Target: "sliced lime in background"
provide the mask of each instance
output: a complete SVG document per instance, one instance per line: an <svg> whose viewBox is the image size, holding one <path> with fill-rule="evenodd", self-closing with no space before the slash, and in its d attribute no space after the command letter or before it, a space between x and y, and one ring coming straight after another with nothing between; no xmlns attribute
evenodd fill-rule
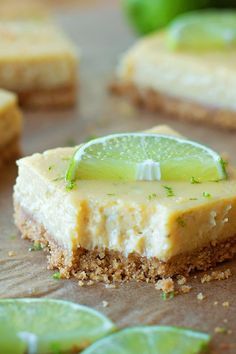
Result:
<svg viewBox="0 0 236 354"><path fill-rule="evenodd" d="M90 308L73 303L65 301L49 299L5 299L0 301L0 323L4 323L6 328L11 328L11 334L16 344L16 348L14 354L20 354L26 351L20 351L18 346L19 342L23 349L25 345L20 343L26 343L27 349L29 353L49 354L59 352L69 352L76 349L80 350L85 348L98 339L115 330L114 324L107 318L98 312ZM5 333L0 325L0 337L4 339ZM10 345L7 336L5 346ZM0 348L4 348L4 343L1 343ZM6 351L1 350L1 353L9 353Z"/></svg>
<svg viewBox="0 0 236 354"><path fill-rule="evenodd" d="M180 328L164 326L144 326L140 327L128 328L98 341L85 350L82 354L192 354L203 353L203 351L207 349L210 339L210 335L202 333Z"/></svg>
<svg viewBox="0 0 236 354"><path fill-rule="evenodd" d="M190 181L192 176L202 182L220 180L226 178L226 172L220 156L212 150L195 142L178 137L155 134L143 133L127 133L125 134L117 134L95 139L85 144L78 148L71 161L66 176L66 180L69 184L77 179L121 180L124 181L147 180L151 181L155 180L170 181Z"/></svg>
<svg viewBox="0 0 236 354"><path fill-rule="evenodd" d="M166 26L169 22L179 14L198 9L205 8L211 5L212 0L150 0L122 0L122 6L127 17L129 21L133 26L137 32L144 34L154 31Z"/></svg>
<svg viewBox="0 0 236 354"><path fill-rule="evenodd" d="M236 48L236 11L218 10L203 10L182 15L176 18L169 26L167 33L167 43L170 48L180 50L226 50Z"/></svg>

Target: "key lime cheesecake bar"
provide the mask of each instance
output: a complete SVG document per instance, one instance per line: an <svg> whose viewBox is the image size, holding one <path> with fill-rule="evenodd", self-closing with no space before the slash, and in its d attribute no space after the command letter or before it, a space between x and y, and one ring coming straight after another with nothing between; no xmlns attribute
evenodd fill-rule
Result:
<svg viewBox="0 0 236 354"><path fill-rule="evenodd" d="M0 166L4 162L14 159L20 155L20 139L22 127L22 116L17 103L17 99L16 95L10 92L4 90L0 90Z"/></svg>
<svg viewBox="0 0 236 354"><path fill-rule="evenodd" d="M120 62L117 77L116 92L129 96L137 105L143 105L153 111L161 111L176 118L216 125L225 128L236 129L236 93L235 89L236 83L236 40L235 31L236 16L235 12L207 12L203 11L181 16L172 23L166 31L156 33L139 40L133 47L124 54Z"/></svg>
<svg viewBox="0 0 236 354"><path fill-rule="evenodd" d="M227 174L223 161L216 152L199 144L185 139L167 127L160 126L144 133L117 134L93 140L78 147L58 148L18 160L19 173L14 190L15 221L24 238L40 242L48 247L50 267L59 269L63 277L75 275L80 279L90 279L108 282L113 281L124 281L132 279L154 282L160 277L188 273L194 269L206 269L222 261L233 258L236 253L236 175L228 168Z"/></svg>
<svg viewBox="0 0 236 354"><path fill-rule="evenodd" d="M46 21L22 21L18 20L14 21L1 20L0 23L0 35L1 39L0 46L0 77L1 87L8 89L17 93L21 104L30 107L62 107L74 104L76 95L77 56L75 47L65 36L60 29Z"/></svg>

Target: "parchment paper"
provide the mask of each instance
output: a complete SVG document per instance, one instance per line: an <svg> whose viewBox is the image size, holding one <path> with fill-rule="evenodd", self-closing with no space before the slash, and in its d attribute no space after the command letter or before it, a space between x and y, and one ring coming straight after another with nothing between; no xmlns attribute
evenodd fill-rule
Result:
<svg viewBox="0 0 236 354"><path fill-rule="evenodd" d="M236 353L236 323L235 318L236 262L228 262L216 269L232 269L233 275L229 280L200 284L201 273L196 273L197 279L192 276L188 282L194 287L190 293L175 297L171 300L164 301L159 292L151 285L133 282L121 285L114 289L108 289L102 284L80 287L75 280L54 280L52 276L53 272L46 269L46 254L42 251L29 252L30 243L21 239L13 223L12 189L17 173L15 165L11 164L0 171L0 297L47 297L71 300L94 307L109 316L119 326L143 324L163 324L184 326L208 332L214 335L212 353ZM170 124L183 134L207 144L220 151L227 152L236 164L235 143L235 133L175 121L163 116L139 111L120 98L109 95L106 87L112 79L115 66L121 53L134 41L134 37L128 28L119 11L118 2L103 1L87 8L79 6L56 13L57 21L80 48L82 56L79 74L80 79L79 104L75 109L56 112L25 112L25 126L23 140L23 151L25 155L51 148L65 145L72 139L79 142L91 134L100 135L114 132L145 129L160 123ZM233 330L231 334L214 334L214 327L223 327ZM197 295L200 291L206 297L201 301L197 300ZM105 309L102 304L103 299L109 303ZM229 301L229 307L224 307L221 303ZM8 252L14 251L15 255L9 257ZM213 305L216 300L219 305Z"/></svg>

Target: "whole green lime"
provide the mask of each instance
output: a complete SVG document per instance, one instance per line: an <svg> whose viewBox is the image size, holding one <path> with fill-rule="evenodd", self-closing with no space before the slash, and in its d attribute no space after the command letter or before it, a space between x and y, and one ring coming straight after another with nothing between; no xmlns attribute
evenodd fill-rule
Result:
<svg viewBox="0 0 236 354"><path fill-rule="evenodd" d="M130 22L138 33L145 34L166 26L169 22L179 14L193 10L205 8L212 5L212 0L147 0L122 0L123 7L126 14Z"/></svg>

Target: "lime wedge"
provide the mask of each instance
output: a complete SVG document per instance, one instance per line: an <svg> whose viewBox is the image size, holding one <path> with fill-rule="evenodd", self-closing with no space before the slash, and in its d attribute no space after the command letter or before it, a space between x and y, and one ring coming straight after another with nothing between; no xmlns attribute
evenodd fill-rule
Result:
<svg viewBox="0 0 236 354"><path fill-rule="evenodd" d="M204 146L192 141L177 137L164 135L144 133L127 133L125 134L117 134L95 139L79 147L73 156L66 174L66 179L68 185L72 183L77 179L123 180L124 181L147 180L151 181L156 180L163 180L190 181L193 177L201 181L212 181L226 179L226 172L220 156L212 150Z"/></svg>
<svg viewBox="0 0 236 354"><path fill-rule="evenodd" d="M167 43L170 48L180 50L224 50L231 49L236 47L236 11L209 10L207 11L202 10L179 16L170 24L167 33Z"/></svg>
<svg viewBox="0 0 236 354"><path fill-rule="evenodd" d="M12 328L4 323L0 323L0 353L9 354L25 354L27 351L27 347L26 343L24 343L20 337L18 337L16 333L12 332ZM0 320L1 322L1 318L0 316Z"/></svg>
<svg viewBox="0 0 236 354"><path fill-rule="evenodd" d="M25 344L29 353L49 354L57 352L69 352L73 349L81 350L102 337L113 331L115 328L112 322L104 316L93 309L70 302L50 299L6 299L0 301L0 323L4 323L6 327L11 328L11 333ZM2 338L2 329L0 326L0 337ZM16 350L14 353L18 353Z"/></svg>
<svg viewBox="0 0 236 354"><path fill-rule="evenodd" d="M203 353L203 350L207 349L210 338L210 335L202 333L180 328L164 326L144 326L142 327L128 328L98 341L84 351L83 354L158 354L192 354Z"/></svg>

